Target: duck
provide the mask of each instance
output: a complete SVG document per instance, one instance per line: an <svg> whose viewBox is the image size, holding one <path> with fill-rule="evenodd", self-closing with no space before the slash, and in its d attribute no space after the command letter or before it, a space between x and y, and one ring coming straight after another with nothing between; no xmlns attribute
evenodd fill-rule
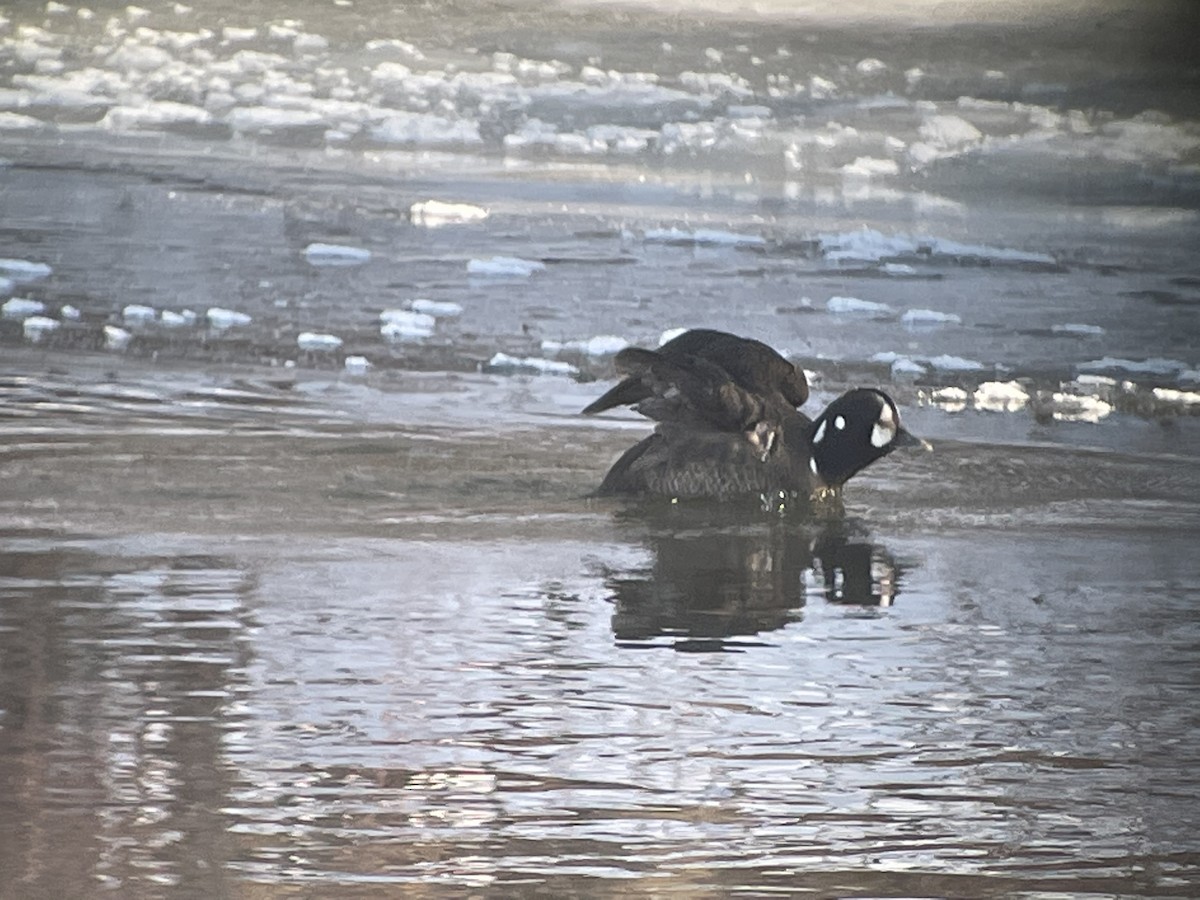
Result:
<svg viewBox="0 0 1200 900"><path fill-rule="evenodd" d="M769 348L752 350L749 360L736 352L746 339L710 331L703 337L654 351L630 346L617 353L614 362L623 380L583 412L628 405L657 423L654 432L624 452L603 478L595 496L624 496L731 499L749 496L776 506L795 498L811 501L838 499L846 480L901 447L931 447L901 425L899 412L892 398L878 388L856 387L837 398L813 420L796 409L809 395L801 372ZM776 357L800 377L790 375L774 361Z"/></svg>
<svg viewBox="0 0 1200 900"><path fill-rule="evenodd" d="M702 360L720 367L728 378L743 389L797 408L805 404L809 396L809 388L804 371L794 365L768 345L760 341L717 330L700 328L685 331L663 344L655 352L664 360L680 363ZM625 377L598 399L583 409L583 414L590 415L619 406L634 406L651 397L652 389L639 374Z"/></svg>

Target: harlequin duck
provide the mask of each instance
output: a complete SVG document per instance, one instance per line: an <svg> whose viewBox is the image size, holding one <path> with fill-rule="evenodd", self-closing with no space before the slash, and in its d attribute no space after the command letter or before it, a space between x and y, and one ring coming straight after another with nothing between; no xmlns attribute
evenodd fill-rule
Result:
<svg viewBox="0 0 1200 900"><path fill-rule="evenodd" d="M790 396L759 366L741 364L742 378L766 388L763 393L750 388L710 356L672 350L664 353L666 346L658 351L627 347L614 360L624 379L585 412L627 403L659 423L654 433L625 452L614 464L595 493L599 495L659 495L674 498L731 498L747 495L763 498L817 498L837 493L843 483L870 464L903 446L930 446L902 428L894 401L880 390L857 388L835 399L814 422L794 408L795 380ZM728 349L745 340L728 334ZM786 360L759 344L787 365ZM710 338L702 346L716 346Z"/></svg>
<svg viewBox="0 0 1200 900"><path fill-rule="evenodd" d="M721 367L728 379L740 387L770 400L777 399L795 408L804 405L809 395L809 388L803 370L794 366L772 348L760 341L710 329L691 329L663 344L656 352L659 357L671 362L687 364L691 360L698 359ZM593 414L618 406L634 406L650 397L653 391L639 375L629 375L583 410L583 414Z"/></svg>

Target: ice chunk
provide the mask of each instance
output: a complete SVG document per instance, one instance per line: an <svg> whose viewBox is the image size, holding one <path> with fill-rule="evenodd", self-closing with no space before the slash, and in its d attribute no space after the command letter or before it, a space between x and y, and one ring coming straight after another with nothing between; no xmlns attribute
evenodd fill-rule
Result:
<svg viewBox="0 0 1200 900"><path fill-rule="evenodd" d="M954 324L961 324L961 318L956 314L948 313L927 309L908 309L901 317L901 321L908 329L935 328L943 325Z"/></svg>
<svg viewBox="0 0 1200 900"><path fill-rule="evenodd" d="M371 259L371 252L366 249L352 246L321 243L311 243L305 248L304 253L307 261L313 266L349 266L360 265L367 262Z"/></svg>
<svg viewBox="0 0 1200 900"><path fill-rule="evenodd" d="M138 304L129 304L124 307L122 311L122 317L126 325L144 325L153 322L157 315L157 310L152 307Z"/></svg>
<svg viewBox="0 0 1200 900"><path fill-rule="evenodd" d="M241 312L219 307L212 307L207 310L206 316L210 326L214 329L219 330L249 325L252 320L251 316Z"/></svg>
<svg viewBox="0 0 1200 900"><path fill-rule="evenodd" d="M497 351L484 367L484 371L505 374L540 374L573 375L578 373L578 368L565 362L535 357L516 357Z"/></svg>
<svg viewBox="0 0 1200 900"><path fill-rule="evenodd" d="M366 357L359 355L350 355L345 358L344 363L344 369L347 374L353 376L365 376L371 366L370 362Z"/></svg>
<svg viewBox="0 0 1200 900"><path fill-rule="evenodd" d="M156 101L136 105L123 105L112 107L100 122L101 127L116 131L126 131L144 128L153 129L174 125L206 125L212 121L212 114L203 108L173 101Z"/></svg>
<svg viewBox="0 0 1200 900"><path fill-rule="evenodd" d="M467 267L468 274L485 277L529 277L535 272L546 269L545 264L539 261L529 260L515 257L495 256L488 259L473 259L468 262Z"/></svg>
<svg viewBox="0 0 1200 900"><path fill-rule="evenodd" d="M381 324L380 333L383 338L390 341L425 338L432 335L437 324L434 317L425 313L401 309L387 309L380 313Z"/></svg>
<svg viewBox="0 0 1200 900"><path fill-rule="evenodd" d="M1192 391L1184 391L1168 388L1154 387L1152 393L1156 399L1167 404L1188 407L1200 404L1200 392Z"/></svg>
<svg viewBox="0 0 1200 900"><path fill-rule="evenodd" d="M886 262L879 265L879 270L884 274L895 277L903 277L916 275L917 271L913 266L900 263Z"/></svg>
<svg viewBox="0 0 1200 900"><path fill-rule="evenodd" d="M842 166L840 172L847 176L866 177L895 175L899 174L899 165L892 159L859 156L853 162Z"/></svg>
<svg viewBox="0 0 1200 900"><path fill-rule="evenodd" d="M973 360L951 355L940 355L927 360L934 369L941 371L953 371L958 372L983 370L985 367L983 363Z"/></svg>
<svg viewBox="0 0 1200 900"><path fill-rule="evenodd" d="M22 323L24 337L35 344L48 334L60 328L60 322L55 319L40 315L33 315L25 318Z"/></svg>
<svg viewBox="0 0 1200 900"><path fill-rule="evenodd" d="M892 310L890 306L884 303L865 300L855 297L835 296L829 298L826 304L827 311L836 314L878 316L885 316L891 314Z"/></svg>
<svg viewBox="0 0 1200 900"><path fill-rule="evenodd" d="M459 224L483 221L489 215L488 210L471 204L436 200L427 200L414 203L410 208L410 219L415 224L431 227L438 227L450 224Z"/></svg>
<svg viewBox="0 0 1200 900"><path fill-rule="evenodd" d="M461 315L463 308L460 304L447 301L436 301L428 299L416 299L410 304L412 311L435 317L455 317Z"/></svg>
<svg viewBox="0 0 1200 900"><path fill-rule="evenodd" d="M629 346L629 342L619 336L609 335L599 335L586 340L562 342L548 340L542 341L542 351L556 353L564 350L577 351L589 356L597 357L615 354Z"/></svg>
<svg viewBox="0 0 1200 900"><path fill-rule="evenodd" d="M1097 423L1112 412L1113 408L1111 403L1099 398L1091 396L1082 396L1061 392L1056 392L1051 395L1051 413L1054 419L1064 421L1079 421L1091 423Z"/></svg>
<svg viewBox="0 0 1200 900"><path fill-rule="evenodd" d="M1005 382L989 381L979 385L974 394L975 407L982 410L999 412L1020 410L1029 400L1029 395L1019 383L1014 381Z"/></svg>
<svg viewBox="0 0 1200 900"><path fill-rule="evenodd" d="M930 401L941 406L949 412L958 412L965 409L970 396L965 389L957 387L944 387L933 391L930 397Z"/></svg>
<svg viewBox="0 0 1200 900"><path fill-rule="evenodd" d="M46 264L20 259L0 258L0 275L18 284L23 284L39 280L48 277L52 271L51 267Z"/></svg>
<svg viewBox="0 0 1200 900"><path fill-rule="evenodd" d="M1105 329L1099 326L1076 323L1068 323L1064 324L1051 325L1051 332L1058 333L1072 334L1084 336L1099 336L1105 334Z"/></svg>
<svg viewBox="0 0 1200 900"><path fill-rule="evenodd" d="M60 317L65 320L72 321L78 321L81 319L82 315L80 310L72 305L67 304L62 306L60 309Z"/></svg>
<svg viewBox="0 0 1200 900"><path fill-rule="evenodd" d="M1134 360L1107 356L1100 359L1080 363L1077 367L1078 371L1094 373L1106 371L1118 370L1132 373L1156 375L1175 375L1187 368L1186 364L1178 360L1163 358L1151 358L1144 360Z"/></svg>
<svg viewBox="0 0 1200 900"><path fill-rule="evenodd" d="M45 310L45 304L39 301L26 298L14 297L6 301L0 308L0 314L5 318L22 318L42 314Z"/></svg>
<svg viewBox="0 0 1200 900"><path fill-rule="evenodd" d="M858 73L864 75L870 75L885 71L888 68L886 64L877 58L866 58L859 61L855 67Z"/></svg>
<svg viewBox="0 0 1200 900"><path fill-rule="evenodd" d="M168 310L162 311L160 315L160 324L168 328L174 328L185 327L194 325L197 317L193 311L184 309L181 313Z"/></svg>
<svg viewBox="0 0 1200 900"><path fill-rule="evenodd" d="M301 332L297 337L297 344L302 351L327 352L336 350L342 346L344 340L334 335L325 333Z"/></svg>
<svg viewBox="0 0 1200 900"><path fill-rule="evenodd" d="M647 229L641 237L646 242L655 243L740 246L740 245L761 246L766 245L766 240L762 236L715 229L704 229L688 230L672 227L673 228Z"/></svg>
<svg viewBox="0 0 1200 900"><path fill-rule="evenodd" d="M891 375L893 379L899 379L917 377L926 374L926 368L918 362L908 357L902 356L897 356L891 363Z"/></svg>
<svg viewBox="0 0 1200 900"><path fill-rule="evenodd" d="M131 333L125 329L118 326L106 325L103 330L105 341L105 349L115 351L122 351L127 347L132 337Z"/></svg>

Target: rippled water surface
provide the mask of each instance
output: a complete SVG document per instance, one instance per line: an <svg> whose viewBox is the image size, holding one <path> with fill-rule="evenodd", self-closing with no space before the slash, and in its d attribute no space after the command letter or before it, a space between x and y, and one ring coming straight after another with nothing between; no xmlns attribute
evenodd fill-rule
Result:
<svg viewBox="0 0 1200 900"><path fill-rule="evenodd" d="M0 650L0 897L760 896L1194 896L1199 893L1200 463L1200 306L1197 76L1181 6L1102 3L1029 22L990 3L880 23L858 7L797 17L771 4L728 21L665 7L337 3L329 8L215 3L39 5L0 11ZM614 348L700 324L766 339L812 373L815 409L851 384L883 385L934 453L896 453L849 483L843 515L589 499L611 461L649 429L635 414L577 415L610 384ZM441 223L420 213L428 201L466 205Z"/></svg>

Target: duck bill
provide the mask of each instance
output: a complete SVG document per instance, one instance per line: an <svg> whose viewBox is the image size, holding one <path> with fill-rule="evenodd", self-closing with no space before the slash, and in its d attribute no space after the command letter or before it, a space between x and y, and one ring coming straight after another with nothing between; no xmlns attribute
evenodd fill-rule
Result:
<svg viewBox="0 0 1200 900"><path fill-rule="evenodd" d="M897 433L893 446L896 448L919 448L929 451L933 451L933 445L929 442L912 434L912 433L901 427Z"/></svg>

